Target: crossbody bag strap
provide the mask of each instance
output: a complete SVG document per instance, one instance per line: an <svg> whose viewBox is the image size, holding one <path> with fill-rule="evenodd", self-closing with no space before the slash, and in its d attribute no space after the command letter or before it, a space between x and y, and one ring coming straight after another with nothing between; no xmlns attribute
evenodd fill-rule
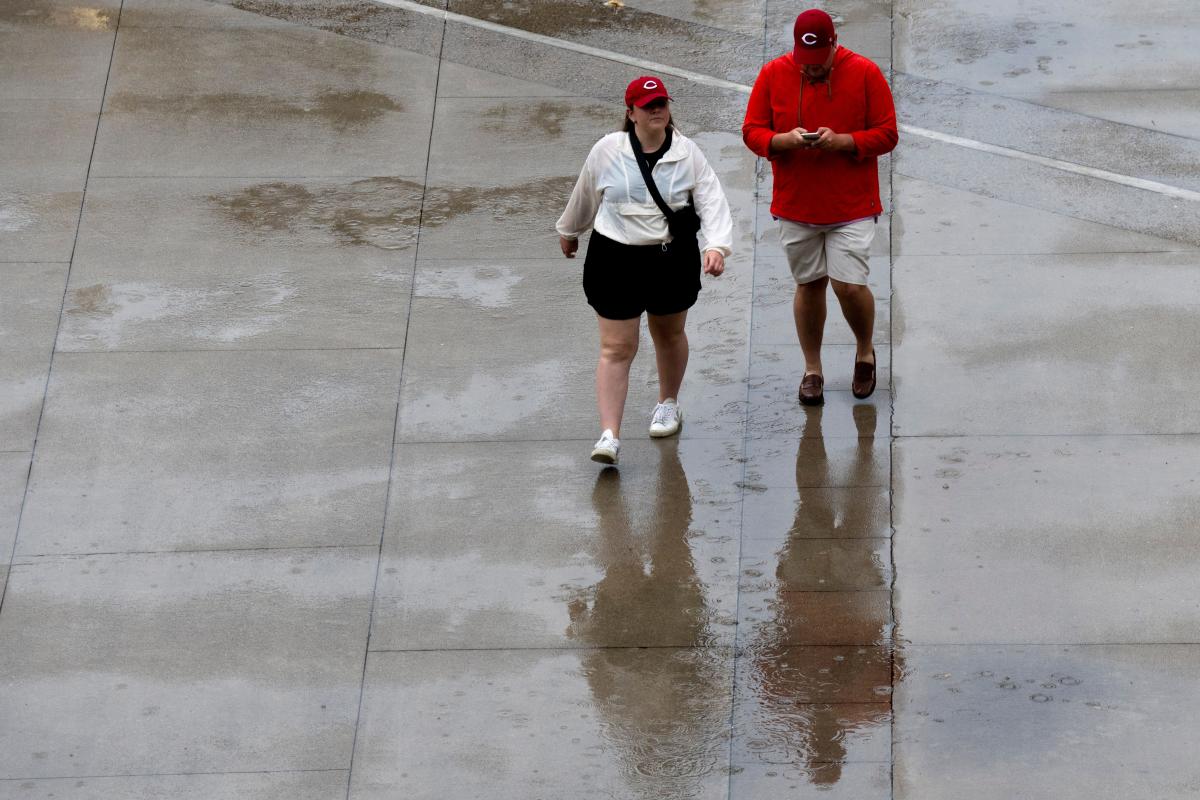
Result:
<svg viewBox="0 0 1200 800"><path fill-rule="evenodd" d="M644 153L634 131L630 129L629 133L630 141L635 157L648 190L651 196L666 218L670 222L674 213L666 203L660 193L652 177L649 165L645 158Z"/></svg>

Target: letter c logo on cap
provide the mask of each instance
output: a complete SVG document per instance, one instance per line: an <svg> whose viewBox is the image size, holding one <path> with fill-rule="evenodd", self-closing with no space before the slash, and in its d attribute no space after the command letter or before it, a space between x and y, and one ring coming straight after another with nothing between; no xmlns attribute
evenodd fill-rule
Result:
<svg viewBox="0 0 1200 800"><path fill-rule="evenodd" d="M643 84L643 88L647 90L652 90L658 88L659 84L653 80L648 80Z"/></svg>
<svg viewBox="0 0 1200 800"><path fill-rule="evenodd" d="M801 40L803 44L811 46L818 44L818 37L815 33L809 32L802 35Z"/></svg>

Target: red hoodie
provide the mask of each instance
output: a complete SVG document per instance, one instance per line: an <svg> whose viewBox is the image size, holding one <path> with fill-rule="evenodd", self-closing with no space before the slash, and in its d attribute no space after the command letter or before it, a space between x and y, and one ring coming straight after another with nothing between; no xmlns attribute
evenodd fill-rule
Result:
<svg viewBox="0 0 1200 800"><path fill-rule="evenodd" d="M760 72L750 97L742 132L748 149L772 161L774 180L771 214L780 218L812 224L832 224L848 222L882 213L879 191L877 157L892 150L899 140L892 94L880 69L870 60L839 45L827 81L814 84L806 78L789 53L766 64ZM801 126L812 132L823 126L854 137L857 153L811 149L791 150L773 154L768 151L773 136Z"/></svg>

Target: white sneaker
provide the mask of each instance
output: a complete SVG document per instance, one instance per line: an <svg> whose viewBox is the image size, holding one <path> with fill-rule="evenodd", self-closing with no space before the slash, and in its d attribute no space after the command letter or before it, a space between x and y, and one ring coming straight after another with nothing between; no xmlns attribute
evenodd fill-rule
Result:
<svg viewBox="0 0 1200 800"><path fill-rule="evenodd" d="M620 444L619 440L615 437L610 429L605 429L600 438L596 443L591 454L591 460L603 464L614 465L618 463Z"/></svg>
<svg viewBox="0 0 1200 800"><path fill-rule="evenodd" d="M649 430L649 435L654 438L660 438L672 436L678 433L681 427L683 415L675 399L669 398L663 402L657 404L654 410Z"/></svg>

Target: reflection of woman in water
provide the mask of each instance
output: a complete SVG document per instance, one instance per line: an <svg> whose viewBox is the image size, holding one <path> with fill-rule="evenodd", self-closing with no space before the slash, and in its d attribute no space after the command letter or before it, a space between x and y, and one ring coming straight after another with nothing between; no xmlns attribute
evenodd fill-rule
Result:
<svg viewBox="0 0 1200 800"><path fill-rule="evenodd" d="M821 408L806 408L806 420L797 455L797 483L801 496L791 530L778 557L774 624L761 627L762 636L751 644L753 702L757 707L752 735L761 758L774 762L802 762L813 785L829 786L840 780L847 754L845 740L851 732L886 723L888 697L877 694L878 684L888 675L887 614L881 615L876 604L864 604L852 593L809 591L814 577L824 577L804 555L812 550L796 546L801 539L870 537L873 531L870 504L851 501L837 509L828 491L806 491L803 486L829 487L829 464L820 430ZM853 408L859 436L848 485L861 486L871 481L876 408L862 404ZM837 652L840 660L826 647L802 647L807 643L827 639L831 619L848 631L870 631L870 641L865 638ZM836 604L814 608L813 597L822 595ZM828 705L831 691L836 691L837 705ZM882 575L877 575L877 585L887 585Z"/></svg>
<svg viewBox="0 0 1200 800"><path fill-rule="evenodd" d="M692 518L692 498L674 441L663 445L653 517L640 525L630 517L617 470L605 470L598 475L592 497L601 528L599 561L606 574L594 587L570 600L568 637L590 647L581 661L608 738L619 748L632 788L644 799L700 797L707 776L725 766L728 750L728 670L726 651L710 649L712 613L708 610L687 537Z"/></svg>

